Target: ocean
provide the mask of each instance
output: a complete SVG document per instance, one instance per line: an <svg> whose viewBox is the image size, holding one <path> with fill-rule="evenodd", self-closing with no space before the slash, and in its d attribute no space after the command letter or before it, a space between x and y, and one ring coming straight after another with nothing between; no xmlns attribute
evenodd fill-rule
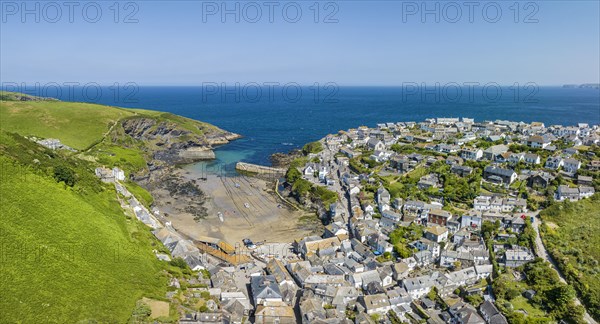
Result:
<svg viewBox="0 0 600 324"><path fill-rule="evenodd" d="M252 84L225 87L215 84L202 87L179 87L137 86L126 88L121 84L118 94L114 88L102 88L102 96L89 89L87 96L84 91L74 91L70 96L53 94L61 100L91 102L115 106L165 111L210 123L229 131L241 134L243 138L216 149L217 159L208 164L230 167L238 161L269 165L269 155L278 152L287 152L332 133L363 125L375 127L377 123L407 121L421 121L426 118L441 117L471 117L478 121L499 119L529 122L538 121L548 124L572 125L582 122L600 125L600 90L587 88L541 87L537 88L520 86L518 94L515 88L472 88L447 86L438 88L415 85L402 87L341 87L326 85L308 87L288 86L267 86Z"/></svg>

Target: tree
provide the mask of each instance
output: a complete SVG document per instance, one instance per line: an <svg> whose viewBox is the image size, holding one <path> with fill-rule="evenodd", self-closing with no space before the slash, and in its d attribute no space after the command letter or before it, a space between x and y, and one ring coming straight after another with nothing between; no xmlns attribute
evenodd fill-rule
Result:
<svg viewBox="0 0 600 324"><path fill-rule="evenodd" d="M318 153L322 151L323 149L322 143L318 141L314 141L316 142L311 142L304 145L302 149L303 153L306 155L307 155L311 153Z"/></svg>
<svg viewBox="0 0 600 324"><path fill-rule="evenodd" d="M180 257L175 257L177 258L173 258L169 263L170 265L184 269L184 270L188 268L188 266L184 259L183 259Z"/></svg>
<svg viewBox="0 0 600 324"><path fill-rule="evenodd" d="M545 301L545 304L553 316L558 319L570 319L570 316L577 315L579 311L574 311L570 310L575 306L573 301L575 297L575 293L574 289L570 286L564 284L560 284L555 287L544 292L543 300ZM581 311L580 317L583 313Z"/></svg>
<svg viewBox="0 0 600 324"><path fill-rule="evenodd" d="M287 171L285 176L288 183L293 184L296 180L301 178L302 176L302 174L294 167L290 167Z"/></svg>
<svg viewBox="0 0 600 324"><path fill-rule="evenodd" d="M76 181L75 174L71 169L65 166L61 165L54 167L54 177L57 182L63 182L67 185L73 187Z"/></svg>
<svg viewBox="0 0 600 324"><path fill-rule="evenodd" d="M299 196L302 196L306 194L311 190L312 186L310 182L306 180L302 179L297 179L294 183L294 184L291 190Z"/></svg>

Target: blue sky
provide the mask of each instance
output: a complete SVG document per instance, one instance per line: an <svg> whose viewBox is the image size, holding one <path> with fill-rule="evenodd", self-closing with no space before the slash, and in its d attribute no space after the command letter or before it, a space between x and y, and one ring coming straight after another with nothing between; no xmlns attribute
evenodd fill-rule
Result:
<svg viewBox="0 0 600 324"><path fill-rule="evenodd" d="M273 11L273 23L269 22L268 7L264 1L256 1L263 13L256 23L246 22L255 18L254 8L246 2L239 2L240 23L230 14L223 23L220 13L223 2L179 1L138 1L126 9L122 1L117 24L112 1L98 1L103 14L95 24L86 21L81 9L85 1L73 9L73 23L69 22L68 9L60 0L62 15L55 24L48 21L56 18L53 7L44 8L45 2L40 2L39 24L32 13L21 18L21 9L10 5L23 3L3 1L0 56L1 82L96 82L102 84L134 82L140 85L196 85L209 82L296 82L303 84L335 82L341 85L399 85L403 82L496 82L502 84L534 82L540 85L558 85L568 83L600 82L600 9L598 1L537 1L528 7L527 2L520 2L518 15L512 2L478 2L471 15L465 2L457 2L463 16L456 18L456 10L445 2L428 1L425 5L431 10L438 4L439 23L431 13L422 21L422 2L392 1L338 1L326 8L327 2L321 2L316 24L314 2L281 2ZM137 8L136 23L123 23L127 15ZM297 3L303 12L296 24L286 21L294 18ZM323 23L327 15L334 11L337 22ZM495 4L499 4L502 13L494 24ZM93 19L94 8L88 8L88 19ZM289 16L284 17L282 7L287 4ZM220 12L209 15L215 4ZM228 8L235 8L235 2L228 1ZM29 2L29 9L36 8Z"/></svg>

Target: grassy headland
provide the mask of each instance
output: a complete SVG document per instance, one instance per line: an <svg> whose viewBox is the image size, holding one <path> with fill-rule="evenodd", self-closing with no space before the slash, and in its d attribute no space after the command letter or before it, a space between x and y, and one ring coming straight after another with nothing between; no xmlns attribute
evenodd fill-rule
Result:
<svg viewBox="0 0 600 324"><path fill-rule="evenodd" d="M190 148L210 150L214 144L222 144L236 136L214 126L171 114L152 111L127 109L82 103L71 103L0 91L0 236L2 251L0 262L1 273L0 322L39 322L73 323L83 321L127 323L137 303L143 296L163 300L167 289L168 273L178 273L170 264L156 260L153 250L169 252L151 233L149 229L135 218L124 213L112 184L104 184L93 174L97 166L122 167L128 175L148 172L149 166L169 165L182 160L179 153ZM33 142L33 138L55 138L78 151L52 150ZM145 204L152 204L152 198L145 190L130 180L124 184Z"/></svg>
<svg viewBox="0 0 600 324"><path fill-rule="evenodd" d="M566 279L577 291L590 314L596 319L600 319L600 238L598 234L600 230L600 210L597 206L600 202L600 194L596 194L592 198L576 202L567 201L553 205L540 213L544 222L541 227L543 240L549 252L557 262Z"/></svg>

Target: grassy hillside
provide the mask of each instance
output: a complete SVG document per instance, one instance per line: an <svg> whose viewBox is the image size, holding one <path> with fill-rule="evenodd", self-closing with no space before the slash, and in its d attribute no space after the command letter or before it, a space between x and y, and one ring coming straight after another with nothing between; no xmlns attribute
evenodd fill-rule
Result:
<svg viewBox="0 0 600 324"><path fill-rule="evenodd" d="M44 138L58 138L65 144L76 149L81 150L102 139L103 136L116 121L127 116L133 115L133 113L121 109L98 105L79 103L69 103L57 101L2 101L0 105L0 128L7 131L19 133L24 136L32 135Z"/></svg>
<svg viewBox="0 0 600 324"><path fill-rule="evenodd" d="M0 129L10 132L14 132L24 136L34 136L44 138L58 138L63 143L78 150L83 150L101 141L114 124L119 121L127 118L146 117L156 121L157 125L161 122L176 124L178 128L192 133L201 136L211 132L218 133L223 131L212 125L168 113L138 109L128 109L94 104L71 102L65 102L54 100L35 100L37 97L24 96L31 99L26 101L20 100L24 95L8 92L0 92Z"/></svg>
<svg viewBox="0 0 600 324"><path fill-rule="evenodd" d="M167 279L161 270L165 267L153 256L152 249L159 247L149 229L134 219L126 217L116 199L116 192L109 186L94 178L91 164L43 148L17 135L0 132L0 161L2 168L0 188L0 238L2 246L1 275L0 322L15 322L34 323L47 322L65 323L92 319L101 322L126 322L130 316L137 300L144 296L165 296ZM53 173L59 165L75 172L76 184L72 187L54 180Z"/></svg>
<svg viewBox="0 0 600 324"><path fill-rule="evenodd" d="M81 103L71 103L7 92L0 92L0 274L0 323L70 323L81 322L121 323L129 321L138 301L144 297L164 300L169 278L192 275L177 267L157 260L152 250L168 253L167 249L155 239L148 228L131 215L125 215L112 184L104 184L93 174L97 166L120 166L128 174L147 171L148 163L169 165L172 160L177 161L178 152L192 146L210 149L212 145L226 142L233 135L211 125L167 113L135 109L128 109ZM32 136L39 138L55 138L79 152L46 149L27 138ZM153 203L150 193L128 179L124 184L145 206ZM155 161L156 152L167 155L166 159Z"/></svg>
<svg viewBox="0 0 600 324"><path fill-rule="evenodd" d="M567 201L553 205L541 213L544 224L541 228L544 242L548 250L559 264L561 270L568 280L577 290L591 315L600 321L600 234L600 194L596 194L592 198L573 203Z"/></svg>

